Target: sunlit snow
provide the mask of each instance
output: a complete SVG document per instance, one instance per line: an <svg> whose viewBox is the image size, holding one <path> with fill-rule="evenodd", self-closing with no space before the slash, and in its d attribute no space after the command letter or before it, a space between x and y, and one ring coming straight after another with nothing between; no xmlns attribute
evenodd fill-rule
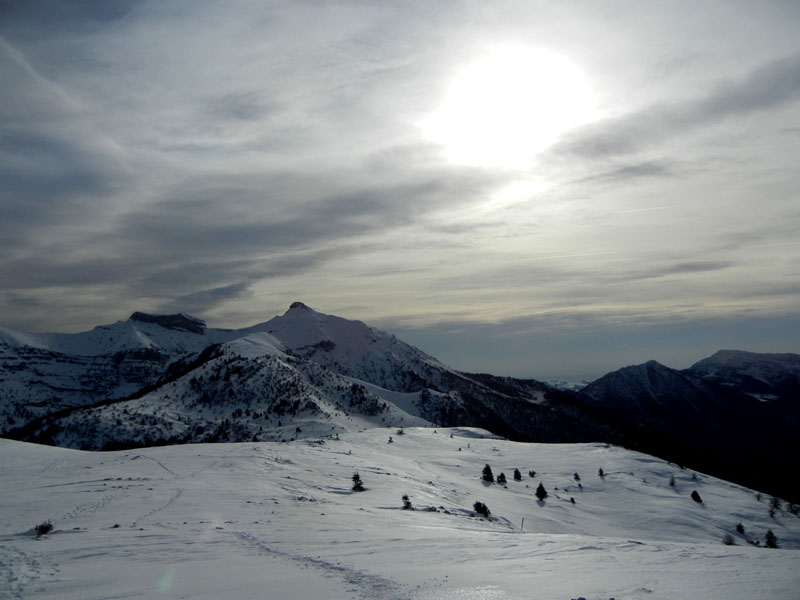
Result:
<svg viewBox="0 0 800 600"><path fill-rule="evenodd" d="M672 465L659 459L602 444L551 445L510 443L475 429L385 428L297 442L190 445L101 453L91 453L1 440L0 495L0 589L4 598L68 599L173 598L363 598L432 600L499 600L537 598L635 599L682 598L725 599L788 598L796 591L800 520L784 508L770 518L768 497L758 498L753 491ZM485 463L508 477L506 486L484 483L479 477ZM746 539L762 541L770 528L778 536L779 550L751 546ZM490 506L491 519L476 518L471 505L479 500ZM51 518L55 531L37 539L33 527ZM367 490L359 493L351 491L351 475L359 471ZM540 503L533 494L541 481L550 495ZM401 495L408 494L415 510L402 510ZM722 545L725 533L734 537L735 546ZM694 489L702 496L702 505L689 499ZM522 472L522 481L512 479L515 467Z"/></svg>

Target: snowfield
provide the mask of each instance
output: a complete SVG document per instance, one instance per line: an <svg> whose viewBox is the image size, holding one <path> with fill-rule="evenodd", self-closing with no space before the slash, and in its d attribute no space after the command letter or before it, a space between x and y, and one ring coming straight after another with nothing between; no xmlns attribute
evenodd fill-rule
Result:
<svg viewBox="0 0 800 600"><path fill-rule="evenodd" d="M99 453L41 446L0 439L0 597L13 599L234 598L309 599L357 598L429 600L614 599L718 599L797 598L800 581L800 520L783 505L770 517L770 497L758 498L756 492L634 452L601 444L521 444L498 439L479 429L380 428L328 438L279 443L199 444ZM778 538L778 550L752 546L745 539L762 540L770 528ZM480 480L484 464L508 478L505 486ZM484 501L492 512L489 521L474 515L473 502ZM51 518L55 530L37 539L33 526ZM367 491L352 492L352 473L359 472ZM541 481L550 495L540 502L533 493ZM402 495L408 495L415 510L402 510ZM736 546L722 544L725 533L734 537ZM702 496L702 505L689 498L694 489ZM515 467L522 472L522 481L512 479Z"/></svg>

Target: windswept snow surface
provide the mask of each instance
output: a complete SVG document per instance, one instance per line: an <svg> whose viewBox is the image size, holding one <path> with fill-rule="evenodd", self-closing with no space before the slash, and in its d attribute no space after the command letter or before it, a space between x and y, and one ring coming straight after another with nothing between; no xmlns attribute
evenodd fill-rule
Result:
<svg viewBox="0 0 800 600"><path fill-rule="evenodd" d="M409 428L401 435L394 429L372 429L332 438L281 443L189 445L102 453L92 453L0 440L0 597L75 600L138 598L249 598L465 600L571 599L740 599L797 597L800 520L784 507L770 518L768 500L744 488L679 468L649 456L599 444L555 445L514 443L494 438L482 430ZM769 528L778 536L779 550L748 546L745 537L762 539ZM506 486L481 482L480 473L486 463L509 478ZM478 499L490 506L491 520L476 518L471 507ZM32 527L52 518L55 531L37 539ZM368 490L353 493L350 478L357 470ZM533 492L540 481L551 495L538 503ZM401 495L408 494L415 510L402 510ZM722 545L723 534L731 533L738 546ZM689 499L693 489L703 497L702 505ZM524 474L521 482L512 480L515 466ZM746 535L735 532L741 521Z"/></svg>

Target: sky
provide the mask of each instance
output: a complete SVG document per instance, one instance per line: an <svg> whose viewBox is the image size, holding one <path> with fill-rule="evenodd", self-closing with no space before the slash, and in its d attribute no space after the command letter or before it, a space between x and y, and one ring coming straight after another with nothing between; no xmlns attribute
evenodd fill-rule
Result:
<svg viewBox="0 0 800 600"><path fill-rule="evenodd" d="M216 327L244 327L284 313L291 302L384 328L458 369L526 377L588 378L651 359L681 369L721 348L800 353L800 3L788 1L463 1L231 1L116 2L5 0L0 8L0 326L27 331L79 331L127 318L132 311L188 312Z"/></svg>

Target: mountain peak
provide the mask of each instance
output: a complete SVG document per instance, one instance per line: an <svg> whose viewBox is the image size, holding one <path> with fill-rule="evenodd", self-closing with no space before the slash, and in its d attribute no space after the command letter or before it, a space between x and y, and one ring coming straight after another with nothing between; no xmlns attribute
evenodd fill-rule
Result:
<svg viewBox="0 0 800 600"><path fill-rule="evenodd" d="M302 302L298 301L295 301L290 305L289 310L297 309L300 310L306 310L310 311L313 310Z"/></svg>
<svg viewBox="0 0 800 600"><path fill-rule="evenodd" d="M157 324L167 329L188 331L192 333L203 334L206 330L206 323L200 319L184 313L180 313L164 315L144 313L136 311L130 316L128 320Z"/></svg>

